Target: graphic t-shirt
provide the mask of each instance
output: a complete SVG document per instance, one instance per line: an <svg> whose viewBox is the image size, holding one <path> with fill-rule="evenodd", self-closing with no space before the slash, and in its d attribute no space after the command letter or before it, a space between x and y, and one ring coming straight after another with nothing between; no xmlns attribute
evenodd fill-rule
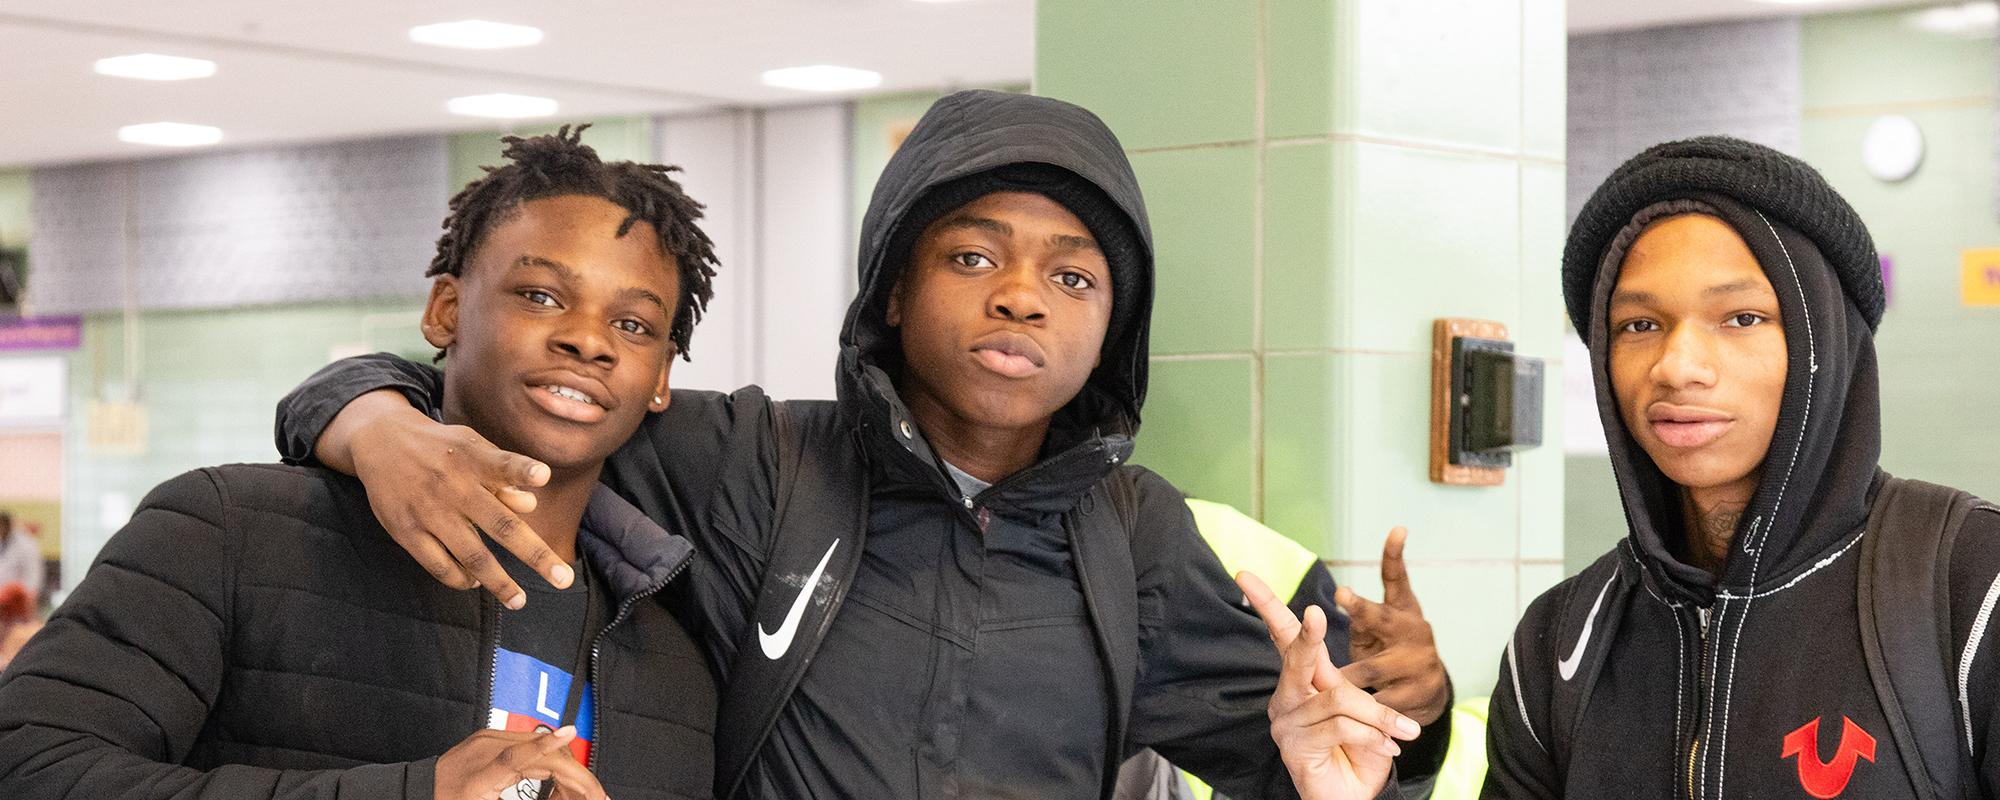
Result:
<svg viewBox="0 0 2000 800"><path fill-rule="evenodd" d="M553 731L567 723L563 716L573 686L580 681L580 700L573 720L579 736L569 744L576 761L588 766L593 732L593 704L587 676L573 675L573 670L588 668L578 663L590 607L592 577L583 564L573 565L579 578L568 589L558 590L501 547L491 548L513 579L528 593L528 601L522 610L501 610L499 646L494 659L493 690L487 728L498 730L521 731ZM543 795L542 781L525 780L501 795L502 800L536 800Z"/></svg>

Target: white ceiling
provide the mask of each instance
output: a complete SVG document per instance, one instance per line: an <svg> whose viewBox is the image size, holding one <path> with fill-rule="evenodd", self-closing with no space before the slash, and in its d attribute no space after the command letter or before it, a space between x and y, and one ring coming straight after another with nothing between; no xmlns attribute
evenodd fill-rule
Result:
<svg viewBox="0 0 2000 800"><path fill-rule="evenodd" d="M762 105L822 100L826 94L762 86L758 76L769 68L831 64L875 70L885 77L877 92L930 87L1025 82L1032 73L1033 0L965 0L937 3L902 0L345 0L277 3L255 0L0 0L0 164L42 163L158 152L157 148L118 142L115 130L123 125L167 120L221 127L228 143L312 140L397 132L494 128L503 122L452 115L443 109L450 97L501 92L555 98L562 118L665 111L729 104ZM537 26L547 34L539 45L491 51L455 50L410 42L406 31L414 25L473 19ZM105 77L90 71L95 59L142 52L210 59L219 65L215 77L169 83Z"/></svg>
<svg viewBox="0 0 2000 800"><path fill-rule="evenodd" d="M885 82L870 94L908 89L1026 82L1032 74L1034 0L481 0L342 0L283 3L253 0L0 0L0 165L36 164L157 153L159 148L118 142L118 126L165 121L218 126L230 144L331 139L416 131L491 129L505 123L448 114L443 102L454 96L504 92L555 98L562 118L665 112L721 105L765 105L823 100L829 95L761 86L760 72L779 67L831 64L879 71ZM1568 0L1571 31L1589 31L1894 3L1890 0L1838 0L1802 7L1751 0ZM547 32L540 45L492 51L454 50L409 42L406 31L416 25L467 19L532 25ZM213 59L220 68L212 77L171 83L96 76L90 66L98 58L145 52Z"/></svg>

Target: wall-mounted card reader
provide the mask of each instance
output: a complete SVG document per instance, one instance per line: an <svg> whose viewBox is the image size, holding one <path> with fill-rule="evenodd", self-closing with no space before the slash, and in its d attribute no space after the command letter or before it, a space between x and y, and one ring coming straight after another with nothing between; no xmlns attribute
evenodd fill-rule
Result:
<svg viewBox="0 0 2000 800"><path fill-rule="evenodd" d="M1434 321L1433 356L1431 480L1438 483L1487 486L1503 483L1505 467L1511 466L1513 452L1541 444L1544 361L1515 354L1504 325L1490 321L1446 318Z"/></svg>

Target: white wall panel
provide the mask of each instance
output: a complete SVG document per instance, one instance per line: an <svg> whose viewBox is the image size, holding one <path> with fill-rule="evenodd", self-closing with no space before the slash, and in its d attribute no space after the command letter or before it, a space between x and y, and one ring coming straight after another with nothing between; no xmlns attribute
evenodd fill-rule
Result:
<svg viewBox="0 0 2000 800"><path fill-rule="evenodd" d="M715 113L660 118L654 125L657 161L683 167L677 178L690 196L706 206L700 226L713 242L719 264L705 318L696 326L690 348L691 361L677 361L670 380L675 387L728 391L755 381L760 351L757 308L755 301L757 254L754 170L756 113L748 110L729 110Z"/></svg>
<svg viewBox="0 0 2000 800"><path fill-rule="evenodd" d="M853 245L850 229L850 106L843 104L772 109L763 113L760 188L761 223L760 272L764 348L760 376L762 385L775 397L832 397L840 327L855 286Z"/></svg>
<svg viewBox="0 0 2000 800"><path fill-rule="evenodd" d="M660 118L655 124L659 160L684 167L683 184L691 196L706 205L703 228L715 242L721 264L708 317L697 327L692 343L693 362L677 364L672 381L678 387L727 390L755 382L777 398L831 398L840 326L854 288L851 195L851 106L840 103L761 110L736 110Z"/></svg>

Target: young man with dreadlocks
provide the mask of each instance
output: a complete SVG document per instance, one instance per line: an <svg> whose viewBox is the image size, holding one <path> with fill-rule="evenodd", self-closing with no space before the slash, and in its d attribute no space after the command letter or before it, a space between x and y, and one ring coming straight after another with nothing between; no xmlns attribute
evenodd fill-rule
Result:
<svg viewBox="0 0 2000 800"><path fill-rule="evenodd" d="M704 798L711 792L716 696L713 680L690 634L652 596L674 584L692 559L692 548L598 483L605 458L668 402L667 376L710 292L713 256L695 221L701 213L659 165L604 163L568 129L554 136L506 139L508 160L452 199L421 330L449 361L438 386L441 419L545 464L546 483L514 499L527 522L574 578L553 590L498 547L503 566L538 596L525 606L444 587L426 577L373 518L361 483L328 470L277 465L233 465L190 472L158 487L104 549L86 579L0 680L0 798L360 798L519 799Z"/></svg>

